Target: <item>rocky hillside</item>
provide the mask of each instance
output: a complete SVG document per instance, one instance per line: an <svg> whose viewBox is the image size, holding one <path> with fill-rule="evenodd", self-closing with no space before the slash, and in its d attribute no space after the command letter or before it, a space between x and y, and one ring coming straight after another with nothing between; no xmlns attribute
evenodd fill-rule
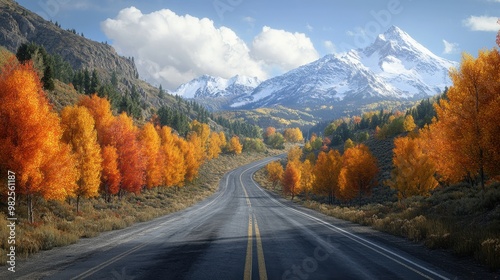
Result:
<svg viewBox="0 0 500 280"><path fill-rule="evenodd" d="M74 69L96 69L103 78L109 78L110 74L114 71L122 78L128 81L132 81L136 79L138 75L134 62L130 59L118 55L114 49L110 45L93 41L75 33L61 28L26 9L11 0L0 0L0 45L15 53L17 49L22 43L31 42L44 46L48 53L61 55L65 60L71 64Z"/></svg>

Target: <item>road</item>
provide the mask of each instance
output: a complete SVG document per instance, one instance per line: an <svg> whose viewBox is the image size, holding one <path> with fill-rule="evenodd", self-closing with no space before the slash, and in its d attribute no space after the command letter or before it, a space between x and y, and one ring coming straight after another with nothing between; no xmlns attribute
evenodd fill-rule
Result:
<svg viewBox="0 0 500 280"><path fill-rule="evenodd" d="M236 169L226 174L220 182L220 190L210 198L186 210L148 222L135 225L127 229L103 234L96 238L83 240L73 245L44 252L25 262L19 264L15 277L21 279L238 279L456 279L453 267L440 268L438 263L431 258L416 257L396 244L412 244L396 237L392 243L389 237L370 229L335 219L295 205L263 190L252 180L252 174L274 158L269 158ZM4 271L0 278L7 275Z"/></svg>

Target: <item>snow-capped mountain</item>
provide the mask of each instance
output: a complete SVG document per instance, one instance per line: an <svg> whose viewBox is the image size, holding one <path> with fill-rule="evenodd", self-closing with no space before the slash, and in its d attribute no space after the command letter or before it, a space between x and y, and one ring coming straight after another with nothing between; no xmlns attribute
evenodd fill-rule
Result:
<svg viewBox="0 0 500 280"><path fill-rule="evenodd" d="M237 76L230 79L217 78L205 75L179 87L174 93L187 98L193 98L214 110L225 109L253 109L263 107L283 106L307 112L318 117L330 117L331 112L323 108L337 107L337 114L359 110L360 107L382 101L393 101L404 102L420 99L438 94L451 84L448 74L449 68L458 64L435 55L398 27L392 26L384 33L379 35L372 44L364 48L350 50L346 53L326 55L318 60L263 82L255 78Z"/></svg>
<svg viewBox="0 0 500 280"><path fill-rule="evenodd" d="M192 99L225 97L233 95L238 95L238 96L250 94L261 82L258 78L254 77L254 78L238 75L228 79L206 75L204 75L178 87L173 93L174 95L178 95L188 99Z"/></svg>

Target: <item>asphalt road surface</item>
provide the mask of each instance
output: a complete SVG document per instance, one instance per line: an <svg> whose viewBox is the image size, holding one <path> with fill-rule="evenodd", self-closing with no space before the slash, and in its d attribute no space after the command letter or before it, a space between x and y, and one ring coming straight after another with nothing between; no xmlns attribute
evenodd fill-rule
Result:
<svg viewBox="0 0 500 280"><path fill-rule="evenodd" d="M264 165L277 158L269 158L236 169L226 174L220 182L220 190L210 198L188 209L148 222L138 224L126 229L105 233L96 238L82 240L77 244L44 252L18 264L15 274L7 273L5 268L0 274L1 279L232 279L453 279L474 277L473 273L463 277L464 267L452 262L438 261L448 256L426 250L410 242L320 214L294 205L260 188L252 179L252 174Z"/></svg>

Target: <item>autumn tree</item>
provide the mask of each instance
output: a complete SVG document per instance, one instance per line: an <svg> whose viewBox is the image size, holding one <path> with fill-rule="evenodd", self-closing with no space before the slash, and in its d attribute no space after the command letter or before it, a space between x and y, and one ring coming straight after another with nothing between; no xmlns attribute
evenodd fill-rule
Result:
<svg viewBox="0 0 500 280"><path fill-rule="evenodd" d="M157 131L152 123L149 122L145 124L140 132L140 137L139 137L144 157L146 167L145 172L145 179L146 187L150 189L150 188L155 187L160 185L162 181L161 166L160 154L161 140L159 135Z"/></svg>
<svg viewBox="0 0 500 280"><path fill-rule="evenodd" d="M97 133L95 129L94 120L91 114L85 107L77 106L71 106L63 108L61 114L63 133L63 141L71 145L76 162L76 167L78 175L77 188L75 191L76 199L76 211L79 212L80 198L90 198L98 195L102 167L101 166L102 158L101 153L101 149L97 140Z"/></svg>
<svg viewBox="0 0 500 280"><path fill-rule="evenodd" d="M328 153L320 152L317 159L313 169L313 175L315 176L315 180L313 186L313 192L319 195L324 195L329 197L330 203L332 203L334 198L338 193L339 189L338 181L340 170L342 166L342 158L337 150L330 150Z"/></svg>
<svg viewBox="0 0 500 280"><path fill-rule="evenodd" d="M162 161L162 179L163 185L167 187L172 186L179 187L183 185L187 170L187 164L193 164L185 161L185 157L188 152L189 144L183 139L172 133L172 129L167 126L163 126L160 131L161 143L161 151L160 158ZM186 151L181 150L186 148Z"/></svg>
<svg viewBox="0 0 500 280"><path fill-rule="evenodd" d="M265 131L263 136L264 140L268 139L271 136L276 133L276 128L272 127L267 127Z"/></svg>
<svg viewBox="0 0 500 280"><path fill-rule="evenodd" d="M437 122L431 125L430 135L435 141L430 147L437 170L444 180L451 182L456 182L468 177L472 180L478 179L483 189L487 176L493 177L499 175L500 149L499 141L500 129L500 115L497 111L500 107L500 55L498 49L480 51L477 60L467 53L463 55L460 69L451 69L450 74L453 84L448 90L447 99L442 99L435 107L437 114Z"/></svg>
<svg viewBox="0 0 500 280"><path fill-rule="evenodd" d="M406 132L410 132L415 130L417 126L416 125L414 119L412 115L407 115L404 120L403 125L403 130Z"/></svg>
<svg viewBox="0 0 500 280"><path fill-rule="evenodd" d="M283 175L284 172L282 164L278 161L274 161L266 165L266 169L268 178L271 183L272 181L273 188L275 188L279 182L281 182Z"/></svg>
<svg viewBox="0 0 500 280"><path fill-rule="evenodd" d="M233 136L230 140L228 146L229 144L228 150L229 152L234 154L236 155L241 154L243 147L239 140L239 137L237 136Z"/></svg>
<svg viewBox="0 0 500 280"><path fill-rule="evenodd" d="M107 99L99 97L95 94L91 96L84 96L79 100L78 105L82 106L88 109L90 113L93 117L95 122L95 127L97 132L98 140L102 148L107 145L110 145L112 137L111 133L109 130L114 118L111 107L111 105Z"/></svg>
<svg viewBox="0 0 500 280"><path fill-rule="evenodd" d="M344 152L342 159L342 167L339 176L340 197L347 200L350 200L357 196L361 198L362 195L366 195L371 193L371 189L377 184L376 177L378 173L377 161L370 151L368 147L362 144L361 144Z"/></svg>
<svg viewBox="0 0 500 280"><path fill-rule="evenodd" d="M353 141L349 138L345 141L344 146L344 151L348 150L349 149L354 147L355 145Z"/></svg>
<svg viewBox="0 0 500 280"><path fill-rule="evenodd" d="M314 167L310 160L306 159L301 165L301 178L300 189L305 195L306 199L309 199L309 193L312 191L313 185L315 181L315 176L313 172L313 167Z"/></svg>
<svg viewBox="0 0 500 280"><path fill-rule="evenodd" d="M294 161L300 161L302 157L303 153L301 148L298 146L293 146L288 152L287 158L289 162Z"/></svg>
<svg viewBox="0 0 500 280"><path fill-rule="evenodd" d="M207 154L208 150L209 141L210 133L210 128L208 124L197 122L199 121L195 120L191 123L191 131L197 132L196 133L202 145L203 150L202 148L204 154Z"/></svg>
<svg viewBox="0 0 500 280"><path fill-rule="evenodd" d="M144 185L145 179L145 165L140 143L138 140L138 129L134 124L133 120L125 113L123 113L114 119L110 126L110 144L116 147L118 155L118 166L122 177L121 190L133 193L139 193Z"/></svg>
<svg viewBox="0 0 500 280"><path fill-rule="evenodd" d="M222 151L222 146L221 139L219 134L215 132L211 132L208 140L207 159L211 159L218 158L220 154Z"/></svg>
<svg viewBox="0 0 500 280"><path fill-rule="evenodd" d="M436 169L430 158L424 149L422 144L422 140L418 138L402 137L394 139L395 147L393 151L393 162L394 168L391 173L391 179L387 181L388 185L392 188L397 190L399 199L403 199L415 195L428 195L430 190L434 189L438 184L434 176Z"/></svg>
<svg viewBox="0 0 500 280"><path fill-rule="evenodd" d="M284 170L282 164L278 161L274 161L266 165L266 169L268 178L271 183L272 183L273 187L276 187L279 182L281 182L283 176Z"/></svg>
<svg viewBox="0 0 500 280"><path fill-rule="evenodd" d="M196 132L190 132L187 141L179 137L176 138L176 143L179 148L183 154L184 158L184 163L186 168L185 179L187 181L192 181L198 174L199 168L203 162L204 158L204 153L201 139Z"/></svg>
<svg viewBox="0 0 500 280"><path fill-rule="evenodd" d="M33 207L33 200L39 196L48 200L62 200L73 194L76 187L77 173L75 167L75 161L71 153L71 147L61 141L63 132L60 123L60 118L51 108L41 85L40 80L31 64L21 65L11 62L4 65L0 72L0 170L3 175L9 170L16 173L16 192L21 195L25 195L27 199L28 217L29 222L34 222Z"/></svg>
<svg viewBox="0 0 500 280"><path fill-rule="evenodd" d="M303 136L302 131L298 128L287 128L286 130L285 128L283 135L286 141L292 143L298 143L303 141Z"/></svg>
<svg viewBox="0 0 500 280"><path fill-rule="evenodd" d="M117 195L120 189L121 179L121 174L118 167L118 156L117 149L113 146L109 145L104 147L101 151L103 160L102 163L101 189L104 194L105 199L109 202L111 201L111 195Z"/></svg>
<svg viewBox="0 0 500 280"><path fill-rule="evenodd" d="M283 193L291 195L293 201L294 198L300 190L301 176L300 162L298 161L294 161L290 162L289 160L285 169L282 179Z"/></svg>

